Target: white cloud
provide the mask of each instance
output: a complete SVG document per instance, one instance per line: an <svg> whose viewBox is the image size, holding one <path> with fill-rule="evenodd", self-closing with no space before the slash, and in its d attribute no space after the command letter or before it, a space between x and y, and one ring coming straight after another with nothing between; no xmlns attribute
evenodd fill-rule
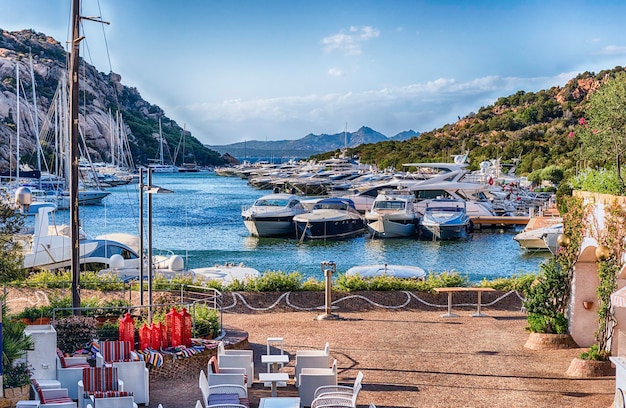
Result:
<svg viewBox="0 0 626 408"><path fill-rule="evenodd" d="M602 48L599 52L599 54L606 55L625 55L626 53L626 46L620 46L610 45Z"/></svg>
<svg viewBox="0 0 626 408"><path fill-rule="evenodd" d="M452 78L441 78L427 82L355 92L290 96L267 99L245 100L230 100L217 104L203 104L176 107L183 116L195 118L193 128L204 130L198 136L202 140L204 134L217 135L208 143L215 144L226 144L243 140L271 138L271 140L300 138L309 133L327 133L341 130L341 124L347 122L356 129L364 124L390 137L407 129L427 131L455 121L471 112L495 102L499 97L511 94L521 89L535 91L564 83L572 75L568 73L553 77L524 78L489 76L462 82Z"/></svg>
<svg viewBox="0 0 626 408"><path fill-rule="evenodd" d="M343 75L342 69L334 67L328 70L328 75L334 77L339 77Z"/></svg>
<svg viewBox="0 0 626 408"><path fill-rule="evenodd" d="M379 37L380 31L370 26L359 27L351 26L348 31L342 30L338 33L326 37L321 40L322 45L325 52L331 52L337 50L342 52L346 55L352 56L359 55L363 52L361 48L362 43L371 39Z"/></svg>

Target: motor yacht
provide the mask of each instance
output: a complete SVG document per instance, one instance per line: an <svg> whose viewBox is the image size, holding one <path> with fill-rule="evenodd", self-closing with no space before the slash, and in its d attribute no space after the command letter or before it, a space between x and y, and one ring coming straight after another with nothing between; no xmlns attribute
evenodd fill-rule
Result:
<svg viewBox="0 0 626 408"><path fill-rule="evenodd" d="M272 193L274 194L265 195L256 200L251 206L246 206L242 207L242 217L245 225L252 236L265 237L289 235L295 235L295 230L292 221L294 216L300 214L307 212L297 196L284 193Z"/></svg>
<svg viewBox="0 0 626 408"><path fill-rule="evenodd" d="M426 205L421 222L421 237L425 239L442 240L451 240L466 239L472 228L470 219L466 212L465 201L451 198L439 198L426 201Z"/></svg>
<svg viewBox="0 0 626 408"><path fill-rule="evenodd" d="M302 240L306 238L309 239L341 239L354 237L363 234L366 227L365 222L354 206L354 203L348 199L335 197L322 199L315 204L310 212L296 215L293 219L298 237Z"/></svg>
<svg viewBox="0 0 626 408"><path fill-rule="evenodd" d="M391 238L402 237L408 237L416 234L419 229L419 214L416 209L415 205L416 200L414 195L409 190L382 190L374 201L370 210L366 212L365 217L369 231L373 237Z"/></svg>

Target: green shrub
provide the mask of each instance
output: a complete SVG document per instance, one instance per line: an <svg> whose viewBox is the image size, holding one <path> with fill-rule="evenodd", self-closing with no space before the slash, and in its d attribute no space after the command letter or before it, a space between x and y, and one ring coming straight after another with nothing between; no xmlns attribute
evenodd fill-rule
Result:
<svg viewBox="0 0 626 408"><path fill-rule="evenodd" d="M534 313L529 313L527 320L529 325L526 329L531 332L535 333L566 334L568 331L568 320L563 314L559 313L554 316L550 316Z"/></svg>
<svg viewBox="0 0 626 408"><path fill-rule="evenodd" d="M214 309L202 304L197 304L192 309L192 317L194 321L194 331L191 336L198 338L206 338L210 339L215 337L218 333L219 329L219 313Z"/></svg>
<svg viewBox="0 0 626 408"><path fill-rule="evenodd" d="M299 272L293 272L288 274L276 271L268 271L261 276L248 280L243 286L243 290L258 292L281 292L296 291L300 290L303 277Z"/></svg>
<svg viewBox="0 0 626 408"><path fill-rule="evenodd" d="M604 361L608 360L611 354L610 351L604 350L600 350L598 344L592 344L588 351L581 353L579 357L584 360L589 360Z"/></svg>
<svg viewBox="0 0 626 408"><path fill-rule="evenodd" d="M26 362L19 362L9 365L3 367L3 388L20 387L30 384L30 380L32 372L30 365Z"/></svg>
<svg viewBox="0 0 626 408"><path fill-rule="evenodd" d="M97 332L97 322L95 318L82 316L70 316L58 320L55 325L57 333L57 343L58 347L62 352L71 354L78 350L84 349L95 337Z"/></svg>
<svg viewBox="0 0 626 408"><path fill-rule="evenodd" d="M476 286L492 288L496 290L506 291L515 290L525 296L528 294L532 284L538 277L538 273L527 273L523 274L515 275L507 278L495 278L490 280L484 279Z"/></svg>

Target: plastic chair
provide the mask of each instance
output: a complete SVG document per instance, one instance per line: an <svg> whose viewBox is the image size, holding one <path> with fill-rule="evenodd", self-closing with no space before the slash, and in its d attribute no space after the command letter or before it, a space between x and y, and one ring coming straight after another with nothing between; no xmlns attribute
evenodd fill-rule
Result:
<svg viewBox="0 0 626 408"><path fill-rule="evenodd" d="M244 368L248 379L246 382L248 387L251 387L254 377L254 371L253 350L225 350L223 342L219 341L218 345L217 360L220 372L224 369L237 368Z"/></svg>
<svg viewBox="0 0 626 408"><path fill-rule="evenodd" d="M76 404L69 396L67 388L47 389L42 389L35 379L31 379L31 388L34 390L35 400L39 401L39 407L62 408L76 408Z"/></svg>
<svg viewBox="0 0 626 408"><path fill-rule="evenodd" d="M134 402L149 405L149 371L144 361L139 358L138 354L131 350L129 341L100 341L100 351L97 355L97 359L102 359L104 363L117 368L119 379L123 381L125 385L125 390L134 393Z"/></svg>
<svg viewBox="0 0 626 408"><path fill-rule="evenodd" d="M316 390L325 386L333 387L337 385L337 361L336 358L330 368L303 368L299 375L298 381L299 385L298 390L298 395L300 398L300 407L310 406L315 397Z"/></svg>
<svg viewBox="0 0 626 408"><path fill-rule="evenodd" d="M82 378L78 383L78 408L82 408L89 404L95 405L94 400L94 396L97 392L100 397L110 397L105 399L111 399L131 396L130 393L124 393L124 382L118 378L118 371L116 367L91 367L89 368L84 368ZM113 404L114 401L107 401Z"/></svg>
<svg viewBox="0 0 626 408"><path fill-rule="evenodd" d="M212 356L207 364L207 380L209 385L234 384L245 386L247 381L251 381L251 379L246 376L246 370L243 368L221 368L218 363L216 356Z"/></svg>

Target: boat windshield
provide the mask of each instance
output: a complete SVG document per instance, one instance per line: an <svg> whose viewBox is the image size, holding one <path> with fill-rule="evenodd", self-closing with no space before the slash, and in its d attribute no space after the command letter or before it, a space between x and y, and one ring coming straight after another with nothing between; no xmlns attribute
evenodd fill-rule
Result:
<svg viewBox="0 0 626 408"><path fill-rule="evenodd" d="M285 199L260 199L255 202L255 206L277 207L284 207L288 205L289 200Z"/></svg>
<svg viewBox="0 0 626 408"><path fill-rule="evenodd" d="M374 203L374 209L403 209L406 207L406 203L403 201L378 201Z"/></svg>

